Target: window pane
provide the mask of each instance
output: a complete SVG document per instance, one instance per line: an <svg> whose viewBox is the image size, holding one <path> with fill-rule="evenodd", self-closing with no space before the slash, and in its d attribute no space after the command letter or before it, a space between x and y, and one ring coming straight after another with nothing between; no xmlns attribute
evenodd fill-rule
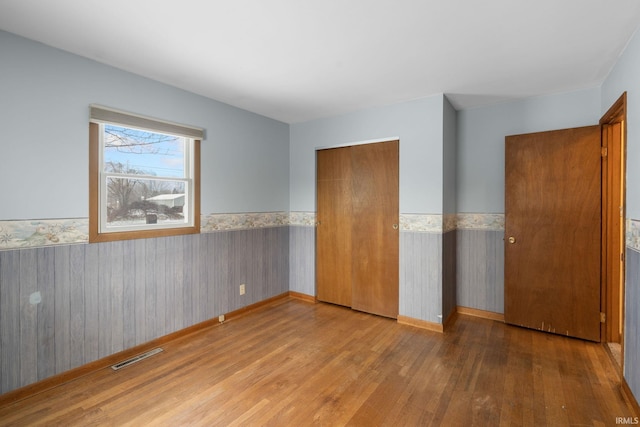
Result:
<svg viewBox="0 0 640 427"><path fill-rule="evenodd" d="M105 124L104 129L104 172L113 173L135 174L170 177L185 177L185 138Z"/></svg>
<svg viewBox="0 0 640 427"><path fill-rule="evenodd" d="M106 221L107 227L134 226L149 224L164 224L178 225L187 224L188 220L184 215L187 190L185 181L121 178L111 176L106 178L107 196L107 216Z"/></svg>

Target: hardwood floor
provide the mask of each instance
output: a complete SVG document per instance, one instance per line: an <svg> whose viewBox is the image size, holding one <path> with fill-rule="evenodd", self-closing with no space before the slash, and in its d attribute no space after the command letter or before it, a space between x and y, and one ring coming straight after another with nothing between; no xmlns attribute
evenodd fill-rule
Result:
<svg viewBox="0 0 640 427"><path fill-rule="evenodd" d="M623 399L615 369L602 345L509 326L499 322L460 315L448 333L441 334L399 324L395 321L327 304L313 304L285 298L238 318L165 344L163 353L117 371L106 368L42 393L0 408L0 425L173 425L242 425L301 426L305 425L412 426L437 425L455 426L542 425L570 425L595 426L616 425L616 417L637 417Z"/></svg>

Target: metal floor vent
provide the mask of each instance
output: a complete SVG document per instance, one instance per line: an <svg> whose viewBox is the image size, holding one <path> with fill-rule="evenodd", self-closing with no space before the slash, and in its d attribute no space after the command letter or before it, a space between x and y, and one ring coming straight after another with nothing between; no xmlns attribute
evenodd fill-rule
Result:
<svg viewBox="0 0 640 427"><path fill-rule="evenodd" d="M123 361L111 366L112 370L118 370L125 367L138 362L159 353L164 350L161 348L156 348L146 352L138 355Z"/></svg>

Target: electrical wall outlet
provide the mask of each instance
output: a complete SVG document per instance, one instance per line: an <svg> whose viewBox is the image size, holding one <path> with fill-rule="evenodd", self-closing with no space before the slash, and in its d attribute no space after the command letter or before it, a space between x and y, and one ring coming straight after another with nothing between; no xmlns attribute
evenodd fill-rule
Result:
<svg viewBox="0 0 640 427"><path fill-rule="evenodd" d="M220 315L219 318L219 323L223 323L225 320L225 315Z"/></svg>
<svg viewBox="0 0 640 427"><path fill-rule="evenodd" d="M241 284L239 287L239 291L240 295L244 295L246 291L245 286L245 284Z"/></svg>

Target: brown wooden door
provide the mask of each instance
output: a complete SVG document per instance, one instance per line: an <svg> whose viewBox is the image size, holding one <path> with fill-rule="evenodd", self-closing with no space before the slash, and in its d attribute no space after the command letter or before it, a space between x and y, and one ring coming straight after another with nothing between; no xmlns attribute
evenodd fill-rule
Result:
<svg viewBox="0 0 640 427"><path fill-rule="evenodd" d="M581 128L506 137L505 147L505 319L507 323L595 341L600 341L601 219L601 133L599 125Z"/></svg>
<svg viewBox="0 0 640 427"><path fill-rule="evenodd" d="M398 204L399 178L399 146L398 141L352 146L352 192L353 196L352 259L352 308L392 318L397 318L399 293L398 288L399 260L398 256L399 238L398 226L399 208Z"/></svg>
<svg viewBox="0 0 640 427"><path fill-rule="evenodd" d="M318 300L348 306L358 310L394 318L398 316L398 241L399 141L386 142L317 151L317 213L316 252L316 283Z"/></svg>
<svg viewBox="0 0 640 427"><path fill-rule="evenodd" d="M351 203L351 154L348 146L346 149L334 149L318 150L317 155L317 221L318 225L316 236L316 276L317 296L318 300L351 307L352 289L351 244L352 210Z"/></svg>

